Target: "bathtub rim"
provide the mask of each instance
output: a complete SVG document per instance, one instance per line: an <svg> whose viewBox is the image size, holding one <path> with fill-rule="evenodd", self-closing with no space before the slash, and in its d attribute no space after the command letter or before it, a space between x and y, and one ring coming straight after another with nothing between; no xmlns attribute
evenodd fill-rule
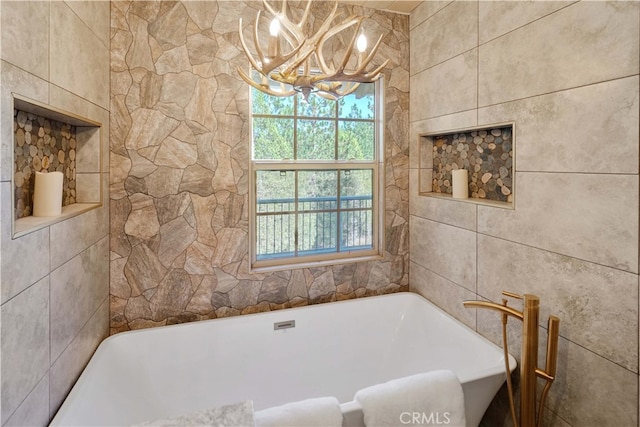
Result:
<svg viewBox="0 0 640 427"><path fill-rule="evenodd" d="M200 321L154 327L121 332L108 337L102 341L64 400L51 421L51 425L59 425L54 422L65 411L65 404L68 399L77 399L87 379L86 373L91 366L112 361L103 359L108 356L107 352L118 341L133 335L143 333L161 333L168 328L195 327L205 327L211 322L216 321L220 324L228 321L258 322L261 317L271 317L282 314L285 321L293 316L286 314L298 312L305 309L310 310L318 310L327 303L321 303L278 310L219 318ZM395 293L331 302L327 304L340 304L345 305L361 303L366 299L373 298L380 300L402 298L416 301L420 304L426 304L439 315L458 325L481 341L502 353L502 348L485 337L478 332L454 317L420 294L413 292L397 292ZM503 376L501 382L506 379L504 363L492 367L478 370L474 370L473 374L469 374L461 376L456 373L460 382L464 388L466 384L491 377ZM358 414L358 418L362 416L361 407L355 400L340 402L344 416L348 413ZM514 357L509 353L511 373L515 370L517 363Z"/></svg>
<svg viewBox="0 0 640 427"><path fill-rule="evenodd" d="M405 291L387 294L361 297L338 301L333 301L325 303L314 304L255 313L236 315L212 319L146 328L119 332L104 339L97 348L87 366L98 356L98 352L103 352L102 347L106 347L108 342L114 341L118 338L144 333L159 333L164 330L171 328L194 327L194 326L203 327L211 322L217 322L217 324L237 320L247 321L264 317L273 316L279 313L283 314L288 313L292 313L304 310L313 310L321 308L327 304L334 305L342 304L343 305L354 304L370 298L381 299L406 298L417 300L430 306L443 316L476 335L483 341L503 352L503 348L493 342L476 330L459 320L427 298L415 292ZM461 383L470 382L505 371L503 365L500 370L490 368L482 370L478 370L476 375L466 375L459 379ZM515 370L518 364L515 358L509 352L509 363L511 373ZM81 376L77 379L80 380Z"/></svg>

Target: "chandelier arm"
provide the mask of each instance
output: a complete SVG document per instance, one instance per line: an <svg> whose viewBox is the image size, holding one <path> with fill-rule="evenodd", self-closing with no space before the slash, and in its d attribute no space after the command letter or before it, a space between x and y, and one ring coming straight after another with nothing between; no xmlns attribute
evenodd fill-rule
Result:
<svg viewBox="0 0 640 427"><path fill-rule="evenodd" d="M367 71L381 44L384 34L380 36L371 50L366 54L358 49L356 57L355 71L345 71L356 49L356 41L362 29L365 16L351 15L344 20L338 10L338 0L334 1L332 9L325 19L318 23L317 30L305 38L313 1L309 0L298 22L288 15L288 0L282 0L279 8L269 0L262 0L264 10L258 12L252 31L255 45L255 53L250 53L243 33L242 19L239 20L239 35L242 47L253 69L259 72L261 81L257 80L255 75L237 67L239 74L244 81L254 88L273 96L290 96L300 91L306 99L314 91L324 98L336 100L357 90L360 83L378 81L382 71L390 61L386 60L383 64L368 72ZM259 42L259 23L265 9L277 19L282 29L278 34L271 34L269 41L269 52L267 56ZM330 61L326 60L323 52L328 40L351 27L355 27L351 40L344 48L343 54ZM292 50L284 55L280 48L281 44L288 43ZM318 67L321 73L312 74L311 66ZM277 43L274 50L273 42Z"/></svg>
<svg viewBox="0 0 640 427"><path fill-rule="evenodd" d="M309 50L303 54L302 54L283 70L279 73L286 75L297 74L298 69L305 63L305 70L309 69L308 68L308 62L306 62L309 58L314 52L313 50ZM305 74L308 74L308 71L305 71Z"/></svg>
<svg viewBox="0 0 640 427"><path fill-rule="evenodd" d="M390 60L391 59L387 59L378 67L372 71L364 75L371 79L370 81L374 81L378 80L384 68L389 64Z"/></svg>
<svg viewBox="0 0 640 427"><path fill-rule="evenodd" d="M259 19L261 15L261 11L258 11L254 25L254 29L253 33L254 41L255 46L257 55L263 65L265 64L265 58L263 50L261 48L258 38L258 27Z"/></svg>
<svg viewBox="0 0 640 427"><path fill-rule="evenodd" d="M363 62L363 66L359 67L356 71L352 73L341 71L329 76L326 76L324 80L329 81L347 81L370 82L378 80L380 76L381 71L388 65L390 61L389 59L385 60L382 64L373 70L363 73L365 66L373 59L372 55Z"/></svg>
<svg viewBox="0 0 640 427"><path fill-rule="evenodd" d="M300 43L300 42L297 37L295 37L295 41L291 36L288 31L282 31L279 33L291 47L293 47Z"/></svg>
<svg viewBox="0 0 640 427"><path fill-rule="evenodd" d="M343 83L335 82L330 85L320 85L317 94L326 99L337 100L342 97L346 96L356 91L360 84L358 82L347 85L343 91L339 91L344 85Z"/></svg>
<svg viewBox="0 0 640 427"><path fill-rule="evenodd" d="M362 19L359 19L355 30L350 43L349 44L347 50L344 55L343 60L341 66L337 69L340 71L344 71L353 52L353 49L361 27L362 25ZM357 62L356 65L357 67Z"/></svg>
<svg viewBox="0 0 640 427"><path fill-rule="evenodd" d="M356 36L357 38L358 31L361 26L363 18L352 15L340 24L327 31L319 40L316 47L316 57L318 58L318 62L323 74L330 75L334 75L345 67L352 53ZM354 25L358 26L343 58L342 66L334 70L327 66L323 53L324 43L333 36Z"/></svg>
<svg viewBox="0 0 640 427"><path fill-rule="evenodd" d="M298 25L298 28L300 32L302 32L310 14L311 6L312 2L310 1L309 0L306 7L302 17ZM285 0L285 4L286 2L286 0Z"/></svg>
<svg viewBox="0 0 640 427"><path fill-rule="evenodd" d="M286 76L282 75L279 73L275 73L273 74L268 77L272 80L281 84L287 84L292 86L293 84L295 79L291 76Z"/></svg>
<svg viewBox="0 0 640 427"><path fill-rule="evenodd" d="M240 18L239 21L239 35L240 41L246 56L253 67L254 69L258 70L262 69L261 68L250 53L245 41L244 38L242 30L242 18Z"/></svg>
<svg viewBox="0 0 640 427"><path fill-rule="evenodd" d="M282 54L278 56L274 62L274 63L278 63L277 67L285 63L290 59L298 54L304 45L304 41L293 49L290 53L282 55Z"/></svg>
<svg viewBox="0 0 640 427"><path fill-rule="evenodd" d="M319 80L334 82L347 82L370 83L376 81L381 77L381 73L383 69L387 66L390 60L388 58L384 63L379 66L375 69L367 73L360 74L356 74L341 72L334 75L327 76Z"/></svg>
<svg viewBox="0 0 640 427"><path fill-rule="evenodd" d="M283 97L294 95L295 91L294 90L279 92L274 91L270 89L268 85L263 85L256 82L252 79L238 66L236 68L241 78L248 84L264 93L274 96Z"/></svg>
<svg viewBox="0 0 640 427"><path fill-rule="evenodd" d="M345 84L341 85L343 86L336 88L336 93L337 93L341 96L345 96L355 92L360 85L360 82L349 82L350 84L348 85L343 85ZM340 91L341 87L344 87L344 91Z"/></svg>
<svg viewBox="0 0 640 427"><path fill-rule="evenodd" d="M315 47L319 42L330 29L333 22L336 18L336 16L338 5L338 1L336 0L334 4L333 8L329 16L325 20L317 31L310 37L308 43Z"/></svg>

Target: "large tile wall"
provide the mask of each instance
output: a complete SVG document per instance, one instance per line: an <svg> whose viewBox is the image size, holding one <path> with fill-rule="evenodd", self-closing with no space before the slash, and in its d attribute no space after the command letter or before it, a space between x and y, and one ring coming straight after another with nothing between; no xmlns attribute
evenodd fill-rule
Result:
<svg viewBox="0 0 640 427"><path fill-rule="evenodd" d="M108 335L109 309L109 213L108 190L103 193L103 207L14 239L11 234L11 211L13 164L12 92L102 123L103 188L108 189L109 93L109 3L104 1L52 1L4 2L0 3L1 28L0 73L0 306L1 358L0 421L2 425L47 425L102 339Z"/></svg>
<svg viewBox="0 0 640 427"><path fill-rule="evenodd" d="M392 59L385 72L385 236L384 257L376 261L257 274L248 270L248 179L250 155L249 113L249 86L239 78L236 68L248 69L248 61L239 47L238 18L242 18L250 41L250 28L263 4L257 1L161 2L112 2L111 25L111 246L111 333L154 326L255 312L398 291L408 289L408 240L409 16L350 6L339 6L345 11L356 10L369 16L365 30L372 35L386 34L377 59ZM313 2L311 21L317 27L331 3Z"/></svg>
<svg viewBox="0 0 640 427"><path fill-rule="evenodd" d="M410 268L411 290L422 294L482 334L500 344L500 320L496 313L463 309L461 302L466 299L501 300L501 290L537 294L541 299L541 343L546 341L546 319L551 313L561 317L558 374L547 401L545 421L550 426L638 425L638 345L639 89L639 2L540 2L432 1L423 3L411 13L410 126ZM418 196L418 134L515 121L515 210ZM510 425L503 392L484 417L485 426ZM515 321L510 330L512 354L520 356L518 326Z"/></svg>

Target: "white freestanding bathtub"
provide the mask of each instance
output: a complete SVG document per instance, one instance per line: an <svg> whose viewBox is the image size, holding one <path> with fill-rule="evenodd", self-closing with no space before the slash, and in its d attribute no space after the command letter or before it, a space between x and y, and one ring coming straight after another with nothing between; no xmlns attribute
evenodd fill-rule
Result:
<svg viewBox="0 0 640 427"><path fill-rule="evenodd" d="M455 373L463 385L467 426L477 426L489 404L505 380L503 354L501 349L451 317L415 293L394 294L284 310L120 333L102 342L50 425L69 426L117 426L188 414L192 412L252 399L256 410L312 397L335 396L341 402L346 426L362 424L362 411L352 397L359 389L396 378L437 369L449 369ZM274 330L275 323L295 321L295 327ZM511 367L517 364L510 356Z"/></svg>

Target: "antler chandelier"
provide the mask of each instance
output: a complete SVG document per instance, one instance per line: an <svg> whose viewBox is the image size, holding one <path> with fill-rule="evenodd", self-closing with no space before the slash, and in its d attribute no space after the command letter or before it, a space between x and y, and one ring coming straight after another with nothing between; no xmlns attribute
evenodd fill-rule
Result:
<svg viewBox="0 0 640 427"><path fill-rule="evenodd" d="M277 11L267 1L263 0L263 4L273 17L269 29L269 37L266 54L262 48L258 35L258 25L261 14L259 10L254 24L253 33L254 43L257 59L250 53L243 35L242 18L239 19L239 35L243 49L256 73L249 75L238 67L238 71L243 80L258 90L271 95L284 97L293 95L298 92L307 100L310 93L316 93L322 97L334 100L354 92L361 83L369 83L378 80L389 59L376 68L369 70L367 68L374 57L384 35L381 36L367 55L367 40L361 29L365 16L352 15L337 23L338 0L335 0L331 13L314 34L304 34L313 1L309 0L299 22L293 22L289 19L287 11L287 0L282 0L281 11ZM343 31L354 27L353 35L342 58L338 60L326 61L323 54L324 45L329 39ZM348 72L346 68L356 48L356 69ZM286 46L283 53L283 44Z"/></svg>

